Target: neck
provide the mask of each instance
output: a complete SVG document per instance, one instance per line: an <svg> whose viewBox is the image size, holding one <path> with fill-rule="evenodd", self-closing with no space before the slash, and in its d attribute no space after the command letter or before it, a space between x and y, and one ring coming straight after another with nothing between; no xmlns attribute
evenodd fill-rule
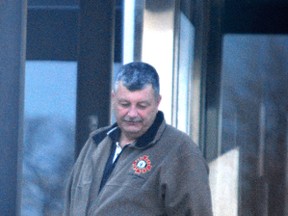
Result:
<svg viewBox="0 0 288 216"><path fill-rule="evenodd" d="M123 147L136 141L136 139L134 138L130 138L126 136L122 133L121 134L119 142L120 145L123 149Z"/></svg>

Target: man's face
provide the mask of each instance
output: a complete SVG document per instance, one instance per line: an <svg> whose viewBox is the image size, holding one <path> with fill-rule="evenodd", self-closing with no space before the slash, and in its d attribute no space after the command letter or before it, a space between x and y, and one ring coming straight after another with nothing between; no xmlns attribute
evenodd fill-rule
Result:
<svg viewBox="0 0 288 216"><path fill-rule="evenodd" d="M156 116L161 98L160 96L156 100L152 85L147 85L144 89L135 91L129 91L120 81L117 90L112 95L114 109L117 122L122 132L127 138L132 139L136 139L145 133L153 123Z"/></svg>

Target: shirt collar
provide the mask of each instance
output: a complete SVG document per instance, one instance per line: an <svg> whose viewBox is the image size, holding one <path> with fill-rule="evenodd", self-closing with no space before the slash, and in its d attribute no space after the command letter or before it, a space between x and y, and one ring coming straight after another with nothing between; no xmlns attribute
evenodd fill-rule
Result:
<svg viewBox="0 0 288 216"><path fill-rule="evenodd" d="M164 114L160 111L158 111L158 112L155 119L153 123L147 131L141 136L137 139L135 146L140 147L144 147L150 143L154 140L158 130L164 119ZM119 139L121 134L121 131L117 123L114 123L111 127L111 128L107 133L107 134L112 140L112 141L116 143Z"/></svg>

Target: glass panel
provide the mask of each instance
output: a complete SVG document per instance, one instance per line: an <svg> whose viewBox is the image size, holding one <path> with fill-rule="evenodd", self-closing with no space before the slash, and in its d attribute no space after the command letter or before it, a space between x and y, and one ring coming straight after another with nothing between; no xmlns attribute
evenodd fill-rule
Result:
<svg viewBox="0 0 288 216"><path fill-rule="evenodd" d="M77 62L39 61L26 61L26 67L25 86L24 137L23 174L22 215L32 216L35 215L61 215L63 206L62 202L65 183L67 177L74 162L75 112L76 114L76 86Z"/></svg>
<svg viewBox="0 0 288 216"><path fill-rule="evenodd" d="M177 94L177 125L176 123L177 128L188 134L191 134L190 127L191 122L190 121L191 95L191 80L193 75L192 73L194 53L193 54L194 40L194 28L192 24L186 16L181 12L180 19L180 23L179 58L179 65L178 76L177 89L178 87Z"/></svg>
<svg viewBox="0 0 288 216"><path fill-rule="evenodd" d="M287 146L287 132L288 92L287 87L288 79L287 75L288 67L288 37L273 35L226 35L223 42L222 89L222 113L220 117L221 127L221 141L218 147L220 154L218 158L210 163L210 176L213 198L214 212L215 216L219 215L239 215L243 216L258 215L262 216L271 215L287 215Z"/></svg>

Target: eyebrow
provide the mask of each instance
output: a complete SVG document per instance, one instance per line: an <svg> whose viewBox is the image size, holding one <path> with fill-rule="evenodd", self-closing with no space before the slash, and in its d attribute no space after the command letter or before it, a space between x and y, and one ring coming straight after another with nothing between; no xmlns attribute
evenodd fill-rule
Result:
<svg viewBox="0 0 288 216"><path fill-rule="evenodd" d="M152 103L148 102L150 101L145 100L137 102L137 104L146 104L150 105ZM130 101L126 99L121 98L116 100L119 102L125 102L132 103Z"/></svg>

